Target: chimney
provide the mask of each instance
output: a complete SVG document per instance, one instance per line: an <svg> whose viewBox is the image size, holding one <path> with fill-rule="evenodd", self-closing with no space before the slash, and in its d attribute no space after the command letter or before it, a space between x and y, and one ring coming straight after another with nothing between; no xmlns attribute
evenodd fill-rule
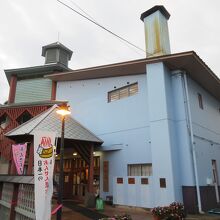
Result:
<svg viewBox="0 0 220 220"><path fill-rule="evenodd" d="M145 28L145 35L146 51L146 55L147 57L151 57L163 55L170 54L170 45L168 29L168 22L167 22L170 16L169 12L165 9L165 7L161 5L157 5L146 11L146 12L142 13L140 19L144 22Z"/></svg>
<svg viewBox="0 0 220 220"><path fill-rule="evenodd" d="M69 49L59 42L55 42L55 43L50 44L42 47L42 56L45 57L45 64L55 63L59 63L64 65L64 66L68 67L68 62L71 58L73 52Z"/></svg>

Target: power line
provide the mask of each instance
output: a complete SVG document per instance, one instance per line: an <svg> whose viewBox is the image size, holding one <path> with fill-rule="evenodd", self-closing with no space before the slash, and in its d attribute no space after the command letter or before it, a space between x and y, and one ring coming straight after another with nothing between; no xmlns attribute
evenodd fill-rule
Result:
<svg viewBox="0 0 220 220"><path fill-rule="evenodd" d="M76 13L89 21L98 26L109 33L113 35L122 41L125 42L130 45L143 52L149 54L146 51L139 47L122 37L116 34L110 30L106 28L105 27L94 20L90 18L88 18L92 16L86 17L88 16L84 15L71 7L68 5L59 0L57 0L58 2L68 8ZM82 9L79 10L81 10L85 13ZM87 12L86 14L88 15ZM78 5L77 7L79 7Z"/></svg>
<svg viewBox="0 0 220 220"><path fill-rule="evenodd" d="M77 4L72 0L69 0L69 2L70 2L76 7L83 13L86 15L92 20L97 23L98 23L93 17L84 10ZM120 41L130 49L132 50L139 55L143 55L137 51L137 50L133 48L133 46L127 44L127 42L122 41L124 40L119 39ZM142 50L141 52L143 52Z"/></svg>
<svg viewBox="0 0 220 220"><path fill-rule="evenodd" d="M83 13L86 15L92 20L98 23L93 17L84 10L77 4L72 0L69 0L69 2L70 2L76 7ZM141 54L136 50L132 47L123 41L122 42L119 38L119 40L129 48L135 52L136 53L140 55L143 55ZM106 57L102 55L102 57L105 61L110 62L109 58ZM117 56L119 56L118 53Z"/></svg>
<svg viewBox="0 0 220 220"><path fill-rule="evenodd" d="M90 15L77 4L72 0L69 0L70 2L82 12L86 15L92 20L98 22Z"/></svg>

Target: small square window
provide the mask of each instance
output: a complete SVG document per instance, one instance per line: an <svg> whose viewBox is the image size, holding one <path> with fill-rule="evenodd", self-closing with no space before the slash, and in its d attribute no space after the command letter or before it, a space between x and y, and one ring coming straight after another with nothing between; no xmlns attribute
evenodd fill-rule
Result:
<svg viewBox="0 0 220 220"><path fill-rule="evenodd" d="M148 178L141 178L141 184L144 185L148 185L149 183Z"/></svg>
<svg viewBox="0 0 220 220"><path fill-rule="evenodd" d="M117 178L117 184L123 184L123 178Z"/></svg>
<svg viewBox="0 0 220 220"><path fill-rule="evenodd" d="M128 184L135 184L135 178L128 178Z"/></svg>
<svg viewBox="0 0 220 220"><path fill-rule="evenodd" d="M160 188L166 188L166 179L164 178L160 178Z"/></svg>

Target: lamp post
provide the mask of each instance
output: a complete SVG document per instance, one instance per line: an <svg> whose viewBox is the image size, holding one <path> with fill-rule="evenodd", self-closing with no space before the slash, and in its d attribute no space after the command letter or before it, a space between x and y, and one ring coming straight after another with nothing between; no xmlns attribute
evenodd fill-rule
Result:
<svg viewBox="0 0 220 220"><path fill-rule="evenodd" d="M57 113L57 114L61 115L62 128L61 129L61 137L60 154L60 172L59 183L58 200L58 204L62 204L63 192L63 165L64 147L64 140L65 122L65 116L71 113L69 110L69 106L68 108L67 104L63 104L63 105L59 107L60 108L56 111ZM61 220L62 218L62 206L57 212L57 220Z"/></svg>

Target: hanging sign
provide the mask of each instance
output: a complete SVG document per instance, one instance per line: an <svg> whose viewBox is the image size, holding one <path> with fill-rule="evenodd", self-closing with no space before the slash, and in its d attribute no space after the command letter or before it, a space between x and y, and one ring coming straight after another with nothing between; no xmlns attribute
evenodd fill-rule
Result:
<svg viewBox="0 0 220 220"><path fill-rule="evenodd" d="M51 220L51 200L53 192L53 180L54 158L54 148L56 132L52 132L38 131L34 133L34 171L35 193L35 210L36 220Z"/></svg>
<svg viewBox="0 0 220 220"><path fill-rule="evenodd" d="M16 168L18 174L21 175L23 174L24 165L26 153L27 148L27 144L26 143L24 144L18 144L12 145L12 148L13 158Z"/></svg>

